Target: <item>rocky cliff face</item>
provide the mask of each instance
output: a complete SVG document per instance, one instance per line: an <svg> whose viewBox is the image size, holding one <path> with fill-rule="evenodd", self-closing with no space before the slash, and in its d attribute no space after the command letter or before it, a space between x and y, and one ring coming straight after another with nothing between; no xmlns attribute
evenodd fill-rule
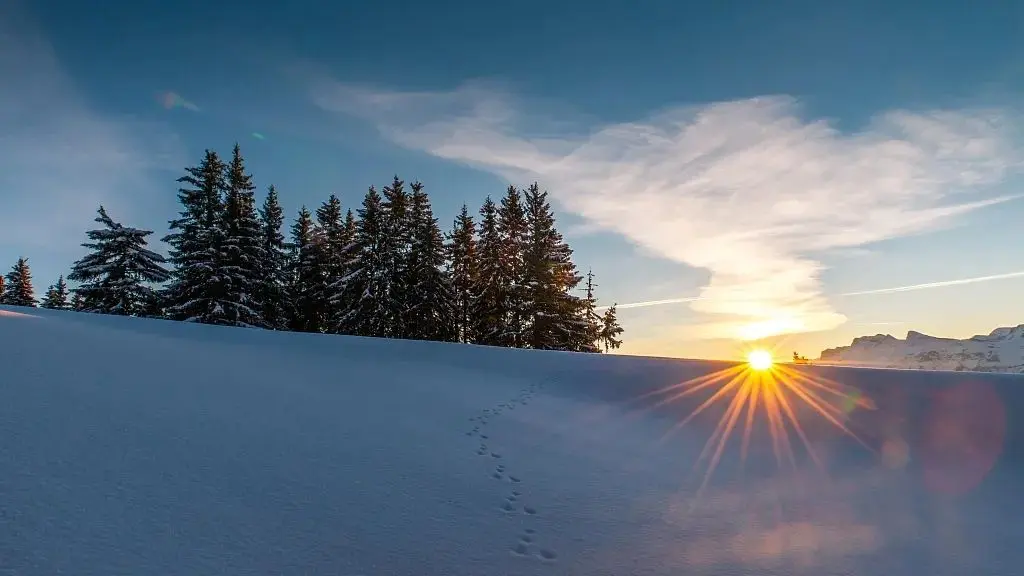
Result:
<svg viewBox="0 0 1024 576"><path fill-rule="evenodd" d="M915 331L908 332L905 340L882 334L855 338L849 346L828 349L821 352L818 362L825 364L836 364L892 368L943 370L959 370L1020 373L1024 371L1024 324L1013 327L998 328L987 335L980 335L962 340L932 337Z"/></svg>

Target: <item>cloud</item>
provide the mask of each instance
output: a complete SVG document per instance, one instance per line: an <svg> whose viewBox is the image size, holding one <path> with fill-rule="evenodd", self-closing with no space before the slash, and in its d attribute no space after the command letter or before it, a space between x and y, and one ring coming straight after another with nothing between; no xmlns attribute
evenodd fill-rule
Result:
<svg viewBox="0 0 1024 576"><path fill-rule="evenodd" d="M668 299L633 302L616 304L616 310L639 308L643 308L671 304L690 303L701 299L695 295L694 297L688 297ZM600 306L597 311L604 311L611 306Z"/></svg>
<svg viewBox="0 0 1024 576"><path fill-rule="evenodd" d="M668 109L641 121L605 125L563 135L535 131L540 124L507 95L473 83L448 93L400 93L323 82L314 89L314 100L324 108L367 118L398 143L490 171L517 183L539 180L565 208L663 258L710 271L710 279L697 297L661 302L685 302L709 320L699 328L702 336L754 338L786 333L831 329L846 321L823 294L820 279L823 255L946 226L955 216L1008 199L982 194L1019 164L1007 114L995 109L883 112L857 133L843 134L824 120L806 120L792 97L766 97Z"/></svg>
<svg viewBox="0 0 1024 576"><path fill-rule="evenodd" d="M947 287L1019 278L1024 277L1024 270L1004 273L923 283L841 293L839 296L847 297L854 296L887 294ZM628 309L694 302L701 298L698 296L633 302L618 304L616 309ZM598 309L601 310L608 309L607 305Z"/></svg>
<svg viewBox="0 0 1024 576"><path fill-rule="evenodd" d="M1017 271L1012 272L958 279L933 282L876 289L843 293L843 296L853 296L894 293L920 290L986 282L1024 277L1024 271Z"/></svg>
<svg viewBox="0 0 1024 576"><path fill-rule="evenodd" d="M179 141L161 127L133 119L106 118L90 110L78 94L71 79L62 68L52 47L28 16L10 1L0 7L0 114L0 205L0 226L6 243L18 242L17 250L74 248L84 238L83 233L99 204L104 202L119 219L130 219L141 198L170 193L166 173L155 184L152 171L182 166Z"/></svg>

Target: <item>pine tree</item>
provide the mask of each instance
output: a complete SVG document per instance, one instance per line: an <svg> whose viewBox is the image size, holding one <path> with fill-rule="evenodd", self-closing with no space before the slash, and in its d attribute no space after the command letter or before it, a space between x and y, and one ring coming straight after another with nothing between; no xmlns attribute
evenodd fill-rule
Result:
<svg viewBox="0 0 1024 576"><path fill-rule="evenodd" d="M7 304L6 299L6 294L5 277L2 275L0 275L0 305L3 305Z"/></svg>
<svg viewBox="0 0 1024 576"><path fill-rule="evenodd" d="M126 227L112 220L108 215L104 207L100 206L96 220L103 228L87 231L86 235L92 241L81 245L91 252L75 263L68 278L81 283L74 291L82 295L88 311L115 315L138 316L143 315L155 289L148 284L165 282L171 275L162 265L165 261L164 257L148 249L146 238L151 235L152 231Z"/></svg>
<svg viewBox="0 0 1024 576"><path fill-rule="evenodd" d="M556 228L554 214L547 200L547 192L542 192L536 184L532 184L525 192L527 232L523 260L523 274L524 310L526 314L526 344L532 348L579 351L590 351L594 346L594 341L587 332L585 302L571 294L581 280L571 259L572 251Z"/></svg>
<svg viewBox="0 0 1024 576"><path fill-rule="evenodd" d="M596 311L597 301L594 290L597 286L594 282L594 276L591 270L586 274L585 295L582 305L583 324L584 328L578 343L578 351L585 352L600 352L599 342L601 342L603 319Z"/></svg>
<svg viewBox="0 0 1024 576"><path fill-rule="evenodd" d="M154 290L147 294L142 304L142 311L140 315L147 318L152 318L163 319L167 318L165 307L166 302L163 291L159 290Z"/></svg>
<svg viewBox="0 0 1024 576"><path fill-rule="evenodd" d="M11 270L6 276L6 281L4 291L3 304L14 306L36 307L38 302L34 294L30 268L27 259L23 257L18 259L16 263Z"/></svg>
<svg viewBox="0 0 1024 576"><path fill-rule="evenodd" d="M337 331L334 333L348 334L347 329L341 319L351 307L353 303L349 300L355 296L344 288L351 273L355 270L359 257L359 247L356 241L357 227L357 221L353 212L350 208L346 213L343 226L344 247L341 253L342 266L340 275L329 287L331 309L334 315L329 319L331 329Z"/></svg>
<svg viewBox="0 0 1024 576"><path fill-rule="evenodd" d="M407 289L406 294L407 311L401 319L407 338L438 341L455 341L456 327L453 292L449 277L444 269L445 259L445 248L443 235L433 214L429 198L421 183L415 181L411 186L412 192L409 218L411 229L411 241L406 270Z"/></svg>
<svg viewBox="0 0 1024 576"><path fill-rule="evenodd" d="M344 222L341 203L337 196L332 194L316 211L316 225L314 230L316 249L317 267L319 275L313 290L313 299L325 330L332 331L337 327L332 320L339 316L341 303L334 293L335 285L345 275L347 254L346 250L350 241Z"/></svg>
<svg viewBox="0 0 1024 576"><path fill-rule="evenodd" d="M220 269L225 281L225 296L223 300L224 315L223 324L248 327L259 327L265 325L261 316L262 304L256 299L260 289L262 276L260 267L264 260L261 229L256 212L252 176L246 172L244 160L237 142L233 148L232 159L225 169L226 193L224 205L224 228L223 263Z"/></svg>
<svg viewBox="0 0 1024 576"><path fill-rule="evenodd" d="M318 317L318 309L315 297L316 287L319 281L319 274L312 216L308 209L303 205L291 229L291 240L289 245L288 274L289 285L288 292L288 300L291 305L288 323L292 331L307 332L321 332L322 319Z"/></svg>
<svg viewBox="0 0 1024 576"><path fill-rule="evenodd" d="M451 283L457 342L467 343L475 341L471 321L473 309L473 292L477 276L477 249L475 237L475 224L473 218L469 213L467 206L463 204L460 214L455 219L447 247L448 272Z"/></svg>
<svg viewBox="0 0 1024 576"><path fill-rule="evenodd" d="M85 312L87 307L84 299L82 295L78 292L72 291L71 304L70 303L71 310L79 312Z"/></svg>
<svg viewBox="0 0 1024 576"><path fill-rule="evenodd" d="M267 328L281 330L287 328L287 263L288 257L282 229L284 218L275 187L271 185L268 190L267 196L259 212L259 221L261 230L262 258L259 267L260 277L257 292L257 300L261 305L261 316Z"/></svg>
<svg viewBox="0 0 1024 576"><path fill-rule="evenodd" d="M69 298L69 292L68 287L63 275L58 278L57 283L48 287L41 305L42 308L61 310L65 310L70 307Z"/></svg>
<svg viewBox="0 0 1024 576"><path fill-rule="evenodd" d="M477 252L477 273L474 279L472 289L471 328L475 343L493 346L507 346L509 341L505 334L508 305L507 288L509 284L503 265L503 256L502 241L497 225L497 207L491 198L487 197L480 210L481 220L478 233Z"/></svg>
<svg viewBox="0 0 1024 576"><path fill-rule="evenodd" d="M409 292L412 288L409 272L408 256L411 242L410 197L405 188L404 181L395 175L391 184L382 189L383 239L381 250L384 267L387 271L384 277L383 294L387 296L383 300L386 309L385 316L391 337L398 338L406 337L406 325L403 318L410 305L409 301Z"/></svg>
<svg viewBox="0 0 1024 576"><path fill-rule="evenodd" d="M389 245L394 240L387 237L388 225L381 196L372 185L364 197L355 225L354 247L348 273L335 284L334 290L338 303L344 303L344 307L336 320L336 332L361 336L384 337L395 337L392 331L395 306L390 292L393 267L392 254L388 253Z"/></svg>
<svg viewBox="0 0 1024 576"><path fill-rule="evenodd" d="M346 250L351 250L351 245L355 238L356 228L356 220L352 210L347 210L344 226L345 235L349 242L350 243L346 246Z"/></svg>
<svg viewBox="0 0 1024 576"><path fill-rule="evenodd" d="M527 309L528 290L526 283L524 256L527 238L528 226L520 192L513 186L509 186L498 208L497 228L501 241L501 277L506 282L504 327L501 339L501 345L511 347L524 347L527 342L526 332L529 313Z"/></svg>
<svg viewBox="0 0 1024 576"><path fill-rule="evenodd" d="M166 314L171 319L212 324L229 324L225 311L229 304L226 300L229 289L228 279L223 272L225 236L223 221L224 210L223 197L226 184L224 178L225 166L215 151L207 150L200 164L186 169L186 174L177 181L187 186L179 189L178 198L182 206L180 217L170 222L171 232L163 240L171 245L170 260L174 264L173 279L166 292Z"/></svg>
<svg viewBox="0 0 1024 576"><path fill-rule="evenodd" d="M607 309L606 309L602 317L602 325L599 340L604 346L606 352L610 349L617 349L621 346L622 342L618 337L622 334L624 330L618 322L615 303Z"/></svg>

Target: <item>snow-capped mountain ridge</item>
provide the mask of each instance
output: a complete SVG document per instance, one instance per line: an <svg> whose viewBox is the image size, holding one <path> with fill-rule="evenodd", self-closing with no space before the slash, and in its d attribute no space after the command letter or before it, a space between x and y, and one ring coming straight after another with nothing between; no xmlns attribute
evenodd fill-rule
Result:
<svg viewBox="0 0 1024 576"><path fill-rule="evenodd" d="M823 350L819 357L819 361L832 364L852 364L863 366L941 370L959 370L1020 373L1024 371L1024 324L997 328L986 335L976 335L962 340L932 336L915 331L908 331L904 340L888 334L879 334L854 338L851 345Z"/></svg>

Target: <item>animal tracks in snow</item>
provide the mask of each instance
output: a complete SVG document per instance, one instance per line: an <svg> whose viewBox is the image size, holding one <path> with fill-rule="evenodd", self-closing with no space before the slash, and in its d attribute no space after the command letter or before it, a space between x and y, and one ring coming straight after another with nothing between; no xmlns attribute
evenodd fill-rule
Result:
<svg viewBox="0 0 1024 576"><path fill-rule="evenodd" d="M530 558L548 563L553 562L559 557L554 550L540 545L536 529L532 524L540 515L538 508L524 502L525 497L522 477L517 474L512 474L504 462L503 454L491 445L492 436L486 432L488 424L506 411L510 411L527 406L544 384L540 383L534 383L519 391L515 398L502 402L492 408L485 409L479 414L468 419L472 427L464 435L480 439L475 452L478 457L487 458L496 464L490 470L491 478L509 486L509 491L504 494L498 510L505 518L521 518L524 527L510 548L510 553L516 557Z"/></svg>

